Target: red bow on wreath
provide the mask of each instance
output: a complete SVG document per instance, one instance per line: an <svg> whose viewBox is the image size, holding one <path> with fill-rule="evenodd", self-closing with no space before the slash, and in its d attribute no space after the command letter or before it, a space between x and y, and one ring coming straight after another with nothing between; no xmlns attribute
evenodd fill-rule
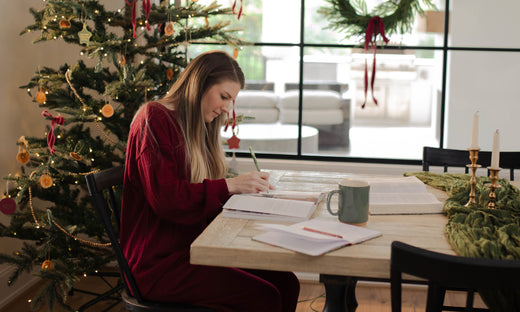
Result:
<svg viewBox="0 0 520 312"><path fill-rule="evenodd" d="M55 152L54 146L55 142L55 136L54 134L55 124L63 125L65 120L62 116L53 117L47 110L46 110L42 112L42 116L47 118L51 120L51 127L48 133L47 138L47 144L48 144L51 155Z"/></svg>
<svg viewBox="0 0 520 312"><path fill-rule="evenodd" d="M128 0L125 0L127 4L127 5L132 6L132 20L133 34L133 38L136 38L136 30L135 32L136 26L136 4L137 0L133 0L131 4ZM151 10L151 5L150 0L143 0L142 6L145 13L146 17L145 23L148 31L152 30L148 22L149 14Z"/></svg>
<svg viewBox="0 0 520 312"><path fill-rule="evenodd" d="M372 98L375 104L378 105L377 101L374 96L374 92L373 88L375 79L376 69L376 56L377 44L376 40L378 34L381 34L384 42L388 43L389 39L385 36L385 32L384 25L382 18L378 16L375 16L370 19L366 30L365 37L365 51L369 51L369 47L371 47L373 51L373 61L371 82L370 83ZM368 87L368 78L367 61L365 58L365 66L364 87L364 91L365 99L362 108L364 108L366 104Z"/></svg>

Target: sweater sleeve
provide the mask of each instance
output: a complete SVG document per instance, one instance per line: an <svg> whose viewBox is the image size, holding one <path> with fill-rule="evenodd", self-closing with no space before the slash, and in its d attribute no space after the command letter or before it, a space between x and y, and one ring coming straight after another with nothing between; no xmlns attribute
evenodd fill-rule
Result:
<svg viewBox="0 0 520 312"><path fill-rule="evenodd" d="M137 172L144 195L155 213L160 217L165 218L175 223L192 224L204 222L213 218L221 211L223 203L230 197L225 179L211 180L207 179L200 183L190 183L187 177L188 165L185 159L185 149L182 135L179 131L176 123L168 112L156 109L148 109L147 117L149 121L146 130L140 129L146 133L141 138L136 157Z"/></svg>

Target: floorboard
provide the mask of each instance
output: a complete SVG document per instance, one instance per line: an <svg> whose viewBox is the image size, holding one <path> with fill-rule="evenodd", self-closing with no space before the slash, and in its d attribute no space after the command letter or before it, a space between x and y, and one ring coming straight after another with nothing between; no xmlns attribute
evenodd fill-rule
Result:
<svg viewBox="0 0 520 312"><path fill-rule="evenodd" d="M356 294L359 306L356 312L390 312L390 291L389 284L383 283L359 282L356 290ZM325 301L323 284L312 281L302 281L299 302L296 312L303 312L322 311ZM426 293L426 288L422 286L413 285L403 287L403 312L409 312L424 311L425 307ZM35 295L44 284L40 282L26 291L15 300L0 310L0 312L27 312L31 311L31 305ZM101 280L97 277L92 276L81 279L75 286L82 289L87 289L94 292L101 292L107 290L108 286ZM68 301L72 307L76 309L93 298L91 295L85 294L77 291L68 297ZM465 297L464 293L448 293L446 297L446 302L450 304L464 305ZM102 311L113 303L109 301L99 303L85 310L87 312L97 312ZM127 312L120 303L108 311L112 312ZM61 307L56 307L53 312L64 312L68 310ZM477 296L476 306L485 307L482 302ZM41 312L48 311L47 307L44 306L36 311ZM114 283L118 280L114 278L109 278L108 281Z"/></svg>

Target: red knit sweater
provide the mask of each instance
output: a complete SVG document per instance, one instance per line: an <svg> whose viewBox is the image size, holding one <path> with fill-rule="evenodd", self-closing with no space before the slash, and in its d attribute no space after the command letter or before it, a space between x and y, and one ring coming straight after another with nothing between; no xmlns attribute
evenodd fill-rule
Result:
<svg viewBox="0 0 520 312"><path fill-rule="evenodd" d="M176 290L183 287L183 279L188 278L189 272L194 268L189 263L189 253L190 245L195 239L221 210L222 204L230 197L225 179L206 180L201 183L188 183L190 169L185 159L185 143L174 116L174 112L157 103L149 103L135 118L130 130L127 149L122 206L120 239L121 245L143 296L157 298L174 294Z"/></svg>

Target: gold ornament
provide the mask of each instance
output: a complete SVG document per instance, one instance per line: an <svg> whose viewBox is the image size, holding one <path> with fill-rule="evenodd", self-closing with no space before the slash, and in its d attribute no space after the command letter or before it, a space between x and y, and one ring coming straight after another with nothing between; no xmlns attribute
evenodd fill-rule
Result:
<svg viewBox="0 0 520 312"><path fill-rule="evenodd" d="M120 65L123 66L125 65L127 61L126 62L126 57L122 54L121 56Z"/></svg>
<svg viewBox="0 0 520 312"><path fill-rule="evenodd" d="M112 106L108 103L107 103L102 107L101 112L101 113L105 118L109 118L114 115L114 110Z"/></svg>
<svg viewBox="0 0 520 312"><path fill-rule="evenodd" d="M42 267L41 265L42 270L49 270L53 268L53 264L51 260L45 260L44 262L43 260Z"/></svg>
<svg viewBox="0 0 520 312"><path fill-rule="evenodd" d="M40 176L39 182L42 188L46 189L52 186L53 182L52 178L51 176L47 174L44 174Z"/></svg>

